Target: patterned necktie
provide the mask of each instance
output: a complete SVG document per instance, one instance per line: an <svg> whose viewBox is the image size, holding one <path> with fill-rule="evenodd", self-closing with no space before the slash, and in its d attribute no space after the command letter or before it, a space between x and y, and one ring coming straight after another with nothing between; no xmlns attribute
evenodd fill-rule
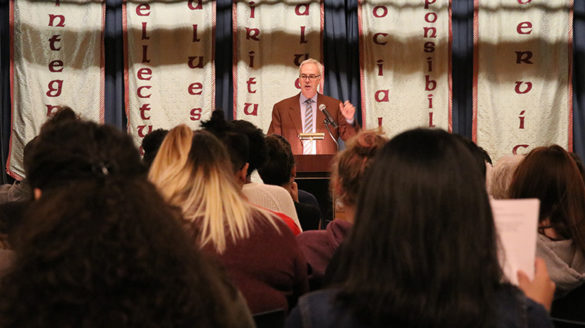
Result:
<svg viewBox="0 0 585 328"><path fill-rule="evenodd" d="M303 129L303 133L313 133L313 111L312 104L313 100L308 98L305 102L305 117ZM312 148L315 146L315 142L312 140L308 140L303 143L303 154L310 154L314 153Z"/></svg>

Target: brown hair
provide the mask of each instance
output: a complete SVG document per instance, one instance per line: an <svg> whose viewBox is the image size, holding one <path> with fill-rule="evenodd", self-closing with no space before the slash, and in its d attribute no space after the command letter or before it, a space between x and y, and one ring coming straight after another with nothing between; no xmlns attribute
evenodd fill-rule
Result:
<svg viewBox="0 0 585 328"><path fill-rule="evenodd" d="M539 222L549 218L551 226L560 237L567 239L572 239L581 250L585 252L585 186L575 162L563 148L557 145L535 148L526 157L517 168L512 181L509 192L511 198L538 198L540 202Z"/></svg>

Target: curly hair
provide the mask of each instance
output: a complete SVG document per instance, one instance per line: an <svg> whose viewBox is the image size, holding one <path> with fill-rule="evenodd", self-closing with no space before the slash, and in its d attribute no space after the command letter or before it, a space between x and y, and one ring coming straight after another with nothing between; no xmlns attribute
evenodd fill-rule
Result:
<svg viewBox="0 0 585 328"><path fill-rule="evenodd" d="M154 186L142 179L129 179L112 177L100 182L92 181L78 181L70 188L61 188L43 196L32 205L18 234L18 241L15 246L17 258L11 271L3 279L0 286L0 326L45 326L49 323L58 327L100 327L113 326L168 327L198 326L207 327L233 327L236 323L232 301L238 295L214 266L202 257L184 231L177 218L179 212L171 209L156 192Z"/></svg>

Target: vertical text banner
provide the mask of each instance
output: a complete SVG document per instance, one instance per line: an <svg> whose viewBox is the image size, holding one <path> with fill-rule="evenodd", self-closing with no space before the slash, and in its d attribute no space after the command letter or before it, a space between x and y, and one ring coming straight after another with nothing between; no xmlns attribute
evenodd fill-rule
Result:
<svg viewBox="0 0 585 328"><path fill-rule="evenodd" d="M450 0L379 0L369 1L361 0L359 3L360 59L363 125L367 128L382 127L390 137L412 127L439 127L451 131L451 33Z"/></svg>
<svg viewBox="0 0 585 328"><path fill-rule="evenodd" d="M488 151L493 158L497 159L507 154L524 154L536 147L555 143L567 149L572 149L572 100L571 77L572 53L572 0L520 0L514 1L492 0L476 0L476 15L475 20L476 32L473 135L477 143Z"/></svg>
<svg viewBox="0 0 585 328"><path fill-rule="evenodd" d="M83 118L103 123L104 101L103 33L105 12L103 3L94 1L50 1L12 0L10 4L11 36L11 76L12 114L9 156L6 167L8 174L19 179L25 176L22 163L23 149L27 142L37 135L47 116L59 106L66 105L70 107Z"/></svg>
<svg viewBox="0 0 585 328"><path fill-rule="evenodd" d="M194 129L199 127L200 121L209 118L214 107L215 84L214 53L215 1L191 0L182 1L148 1L128 2L125 7L126 63L127 67L125 77L127 82L126 97L126 108L128 120L128 131L139 145L146 134L157 128L169 129L179 124L186 124Z"/></svg>
<svg viewBox="0 0 585 328"><path fill-rule="evenodd" d="M238 0L234 8L234 118L248 120L266 132L270 124L273 105L280 100L290 97L300 92L300 85L298 81L298 65L304 60L311 57L322 62L322 40L323 14L321 1L294 0L288 1L266 1L262 0L248 1Z"/></svg>

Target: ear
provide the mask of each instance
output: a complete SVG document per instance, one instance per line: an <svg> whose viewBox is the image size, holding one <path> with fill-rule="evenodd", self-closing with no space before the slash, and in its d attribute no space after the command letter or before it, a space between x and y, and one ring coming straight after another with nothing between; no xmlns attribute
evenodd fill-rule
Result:
<svg viewBox="0 0 585 328"><path fill-rule="evenodd" d="M33 195L35 200L41 199L40 198L42 195L42 190L38 188L34 188L33 191Z"/></svg>
<svg viewBox="0 0 585 328"><path fill-rule="evenodd" d="M247 173L249 165L249 163L245 163L242 168L235 173L236 177L236 182L237 180L238 184L243 185L247 182Z"/></svg>

